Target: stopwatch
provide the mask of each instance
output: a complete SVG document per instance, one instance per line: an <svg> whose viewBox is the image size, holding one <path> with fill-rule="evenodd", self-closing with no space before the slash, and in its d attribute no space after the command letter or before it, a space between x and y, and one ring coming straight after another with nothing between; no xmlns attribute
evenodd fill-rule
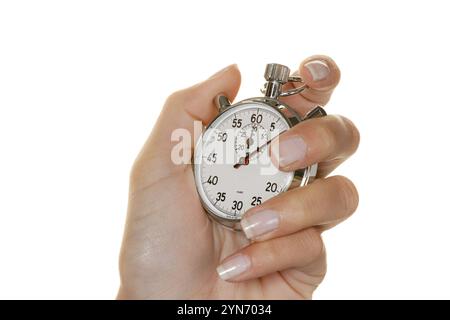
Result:
<svg viewBox="0 0 450 320"><path fill-rule="evenodd" d="M216 221L227 227L237 230L241 230L240 221L246 211L283 192L296 187L300 187L312 182L317 172L317 163L300 170L288 172L279 170L270 159L270 149L277 147L274 138L300 122L312 118L327 115L321 106L316 106L303 118L285 103L281 102L278 98L300 93L307 87L299 76L290 76L290 71L288 67L278 64L267 64L264 76L266 80L263 90L264 96L247 99L234 104L230 103L226 96L220 94L216 99L216 104L219 110L218 116L206 127L196 145L194 153L193 169L196 187L202 204L208 214ZM283 85L289 82L297 82L301 84L289 90L283 92Z"/></svg>

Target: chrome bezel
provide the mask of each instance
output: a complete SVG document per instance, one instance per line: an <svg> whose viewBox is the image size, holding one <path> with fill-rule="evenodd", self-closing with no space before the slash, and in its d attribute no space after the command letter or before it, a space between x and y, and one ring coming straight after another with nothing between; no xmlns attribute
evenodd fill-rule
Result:
<svg viewBox="0 0 450 320"><path fill-rule="evenodd" d="M286 122L290 128L291 128L303 120L294 110L287 105L275 99L264 97L257 97L244 100L232 105L228 105L222 108L219 108L220 112L212 122L207 126L202 134L202 138L207 133L210 128L215 126L215 125L225 113L232 111L232 110L246 105L261 105L265 107L270 107L274 109L273 111L279 113ZM196 144L193 159L193 168L196 187L202 204L209 216L224 226L237 230L241 230L239 217L233 218L226 218L223 216L229 216L228 214L223 212L212 204L207 197L203 189L200 174L200 168L202 157L201 149L198 148L199 144L202 143L202 139L199 139ZM304 169L293 172L292 179L287 190L305 185L312 181L316 175L317 171L317 163Z"/></svg>

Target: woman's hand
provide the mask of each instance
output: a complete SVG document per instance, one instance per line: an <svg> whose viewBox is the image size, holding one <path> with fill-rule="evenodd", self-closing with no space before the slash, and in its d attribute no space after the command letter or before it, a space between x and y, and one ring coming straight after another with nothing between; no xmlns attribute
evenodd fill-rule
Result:
<svg viewBox="0 0 450 320"><path fill-rule="evenodd" d="M325 177L357 150L359 134L352 122L341 116L330 115L302 122L279 137L279 152L271 152L272 160L284 170L294 170L319 162L319 178L313 183L302 188L293 189L269 200L247 212L241 222L244 232L233 232L210 220L202 207L195 186L191 164L176 165L171 160L171 135L174 129L185 128L193 134L193 122L198 119L207 125L218 112L213 100L218 94L225 94L231 101L237 94L240 83L240 74L236 66L232 65L222 70L210 78L190 88L176 92L169 97L151 134L135 162L131 174L128 214L120 258L121 287L117 298L152 299L297 299L309 298L325 276L326 258L321 233L349 217L356 210L359 195L351 181L341 176ZM302 94L284 98L285 102L303 115L317 104L325 105L339 81L339 69L329 57L313 56L302 62L298 71L309 86Z"/></svg>

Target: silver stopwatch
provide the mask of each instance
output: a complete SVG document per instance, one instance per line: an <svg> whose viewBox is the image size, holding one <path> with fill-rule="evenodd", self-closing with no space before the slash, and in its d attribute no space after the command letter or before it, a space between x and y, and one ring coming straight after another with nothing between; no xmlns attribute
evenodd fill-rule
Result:
<svg viewBox="0 0 450 320"><path fill-rule="evenodd" d="M205 210L213 219L226 226L240 231L240 220L246 211L283 192L295 187L303 186L312 181L317 173L317 164L292 172L285 172L278 169L270 159L269 149L277 146L273 142L277 136L300 122L310 118L326 115L322 107L317 106L303 118L287 105L279 101L279 97L297 94L304 90L306 86L300 77L289 76L290 72L288 67L278 64L267 64L265 72L266 82L262 90L264 96L244 100L234 104L230 104L229 100L224 96L217 97L216 102L220 113L207 127L196 145L193 164L196 187ZM288 91L282 91L283 85L288 82L298 82L302 84Z"/></svg>

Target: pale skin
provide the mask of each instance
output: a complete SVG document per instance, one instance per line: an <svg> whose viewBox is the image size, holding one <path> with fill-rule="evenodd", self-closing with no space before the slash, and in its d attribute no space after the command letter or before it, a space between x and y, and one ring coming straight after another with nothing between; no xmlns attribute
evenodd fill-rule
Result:
<svg viewBox="0 0 450 320"><path fill-rule="evenodd" d="M290 190L250 210L244 215L249 217L264 209L269 209L279 214L279 226L274 230L249 240L243 232L237 232L227 229L208 218L201 204L195 186L191 164L177 165L171 161L171 150L176 143L171 141L171 131L181 127L193 132L193 121L198 120L207 125L218 113L214 101L219 94L225 94L231 101L236 97L240 84L240 74L237 66L232 65L197 85L174 93L167 100L152 132L134 163L131 173L128 211L120 258L121 284L118 295L118 299L309 299L326 274L326 254L321 234L348 218L356 210L358 203L358 192L350 180L341 176L328 177L333 170L355 152L359 143L359 133L353 123L346 118L334 115L308 120L283 133L280 141L286 138L300 136L307 145L306 154L285 166L281 166L281 170L294 170L319 162L319 178L313 183L305 187ZM309 86L302 94L283 99L302 116L317 104L326 105L339 81L340 71L332 59L325 56L312 56L301 63L298 72ZM247 257L250 264L244 272L230 279L223 280L216 270L219 265L233 260L236 255ZM272 154L272 158L275 163L285 155Z"/></svg>

